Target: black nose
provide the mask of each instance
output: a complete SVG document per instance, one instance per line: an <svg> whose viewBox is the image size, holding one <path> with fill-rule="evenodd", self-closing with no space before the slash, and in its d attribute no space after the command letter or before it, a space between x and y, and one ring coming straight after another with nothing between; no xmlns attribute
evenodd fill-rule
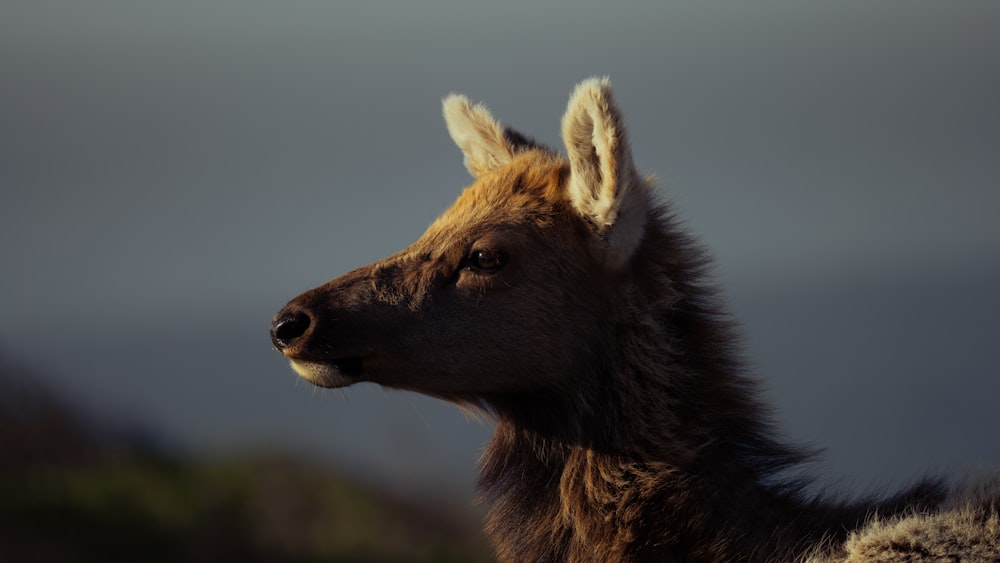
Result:
<svg viewBox="0 0 1000 563"><path fill-rule="evenodd" d="M286 348L297 338L303 335L307 330L311 323L310 317L304 313L300 312L288 313L282 312L272 323L270 332L273 344L280 351Z"/></svg>

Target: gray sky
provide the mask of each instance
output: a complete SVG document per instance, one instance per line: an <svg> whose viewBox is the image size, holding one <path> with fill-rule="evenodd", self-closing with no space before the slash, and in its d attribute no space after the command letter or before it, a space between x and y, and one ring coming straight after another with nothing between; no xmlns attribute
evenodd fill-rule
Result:
<svg viewBox="0 0 1000 563"><path fill-rule="evenodd" d="M747 334L747 347L789 436L829 447L819 471L864 486L911 478L921 470L1000 464L995 398L1000 390L1000 188L1000 4L972 2L700 3L511 2L476 5L457 2L260 3L211 0L191 3L7 2L0 18L0 308L0 353L30 366L95 413L141 420L196 450L219 450L269 444L330 459L405 484L471 482L473 462L490 429L466 422L454 408L418 396L364 388L322 393L297 380L266 339L270 318L290 297L333 276L397 250L414 240L469 180L440 119L440 97L455 90L485 101L503 122L558 147L558 124L572 85L590 75L610 75L629 126L638 165L661 179L663 197L671 199L717 259L717 276Z"/></svg>

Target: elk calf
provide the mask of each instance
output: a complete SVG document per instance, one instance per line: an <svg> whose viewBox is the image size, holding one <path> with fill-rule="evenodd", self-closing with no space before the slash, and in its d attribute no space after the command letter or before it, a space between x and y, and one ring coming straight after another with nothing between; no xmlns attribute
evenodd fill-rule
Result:
<svg viewBox="0 0 1000 563"><path fill-rule="evenodd" d="M996 495L983 493L963 501L948 500L943 484L930 481L883 501L836 503L807 497L797 481L783 481L780 476L808 456L778 441L735 350L733 329L704 278L707 261L634 166L623 122L607 80L589 79L575 88L562 122L565 157L499 124L484 107L455 94L443 100L446 124L476 182L409 248L306 292L289 302L271 324L272 341L300 376L321 387L341 387L364 381L423 393L487 412L496 420L496 431L481 460L480 488L488 507L487 528L502 561L639 561L908 560L945 557L1000 559L1000 530Z"/></svg>

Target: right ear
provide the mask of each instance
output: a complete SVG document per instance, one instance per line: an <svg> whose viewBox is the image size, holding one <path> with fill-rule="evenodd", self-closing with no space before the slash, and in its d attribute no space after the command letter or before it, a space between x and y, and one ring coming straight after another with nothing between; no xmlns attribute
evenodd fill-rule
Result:
<svg viewBox="0 0 1000 563"><path fill-rule="evenodd" d="M464 154L464 163L469 172L476 178L489 171L509 163L516 152L516 146L509 140L504 128L491 114L483 104L473 105L465 96L458 94L451 94L443 100L443 114L449 134Z"/></svg>
<svg viewBox="0 0 1000 563"><path fill-rule="evenodd" d="M570 202L577 212L595 226L598 244L609 267L616 268L626 264L640 244L645 230L649 205L648 188L635 169L622 117L614 101L608 79L591 78L580 83L573 92L562 121L562 130L571 169L567 189Z"/></svg>

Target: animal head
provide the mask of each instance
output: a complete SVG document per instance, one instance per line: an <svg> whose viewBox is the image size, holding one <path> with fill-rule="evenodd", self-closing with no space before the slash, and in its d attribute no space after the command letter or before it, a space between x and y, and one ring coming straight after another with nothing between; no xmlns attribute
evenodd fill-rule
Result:
<svg viewBox="0 0 1000 563"><path fill-rule="evenodd" d="M487 403L490 397L534 391L572 390L574 372L597 359L615 305L609 297L619 278L626 275L645 233L650 214L650 189L635 170L625 129L606 79L590 79L575 87L561 124L566 156L559 155L502 126L483 105L474 105L464 96L452 94L442 104L448 132L464 154L464 163L475 180L414 244L396 254L346 274L294 298L274 318L271 329L273 343L302 378L322 387L340 387L363 381L420 392L460 402Z"/></svg>

